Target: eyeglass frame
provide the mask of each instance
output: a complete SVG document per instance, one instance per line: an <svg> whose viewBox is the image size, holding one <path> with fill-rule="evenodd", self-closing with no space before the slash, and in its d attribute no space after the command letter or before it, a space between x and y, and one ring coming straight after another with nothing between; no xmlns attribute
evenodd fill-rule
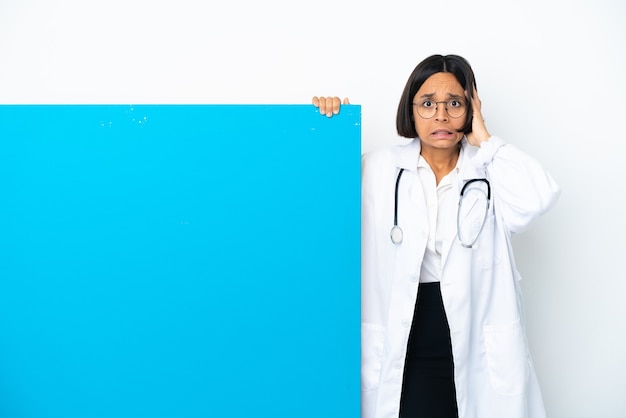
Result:
<svg viewBox="0 0 626 418"><path fill-rule="evenodd" d="M454 119L458 119L466 115L468 106L465 100L454 98L446 101L434 101L430 99L425 99L418 103L412 102L413 106L417 106L417 114L423 119L429 120L436 116L438 108L439 103L446 103L445 109L446 113L449 117ZM465 107L464 111L461 115L457 116L453 116L449 113L447 104L453 101L457 101L463 103L464 107ZM420 114L419 110L419 106L426 101L430 101L434 103L435 107L433 115L429 117L425 117Z"/></svg>

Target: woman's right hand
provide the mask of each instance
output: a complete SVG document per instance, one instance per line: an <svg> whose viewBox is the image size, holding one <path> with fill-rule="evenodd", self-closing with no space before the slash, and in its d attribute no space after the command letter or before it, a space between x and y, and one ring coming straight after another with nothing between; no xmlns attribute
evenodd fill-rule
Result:
<svg viewBox="0 0 626 418"><path fill-rule="evenodd" d="M327 117L331 117L339 113L341 104L341 101L339 97L321 97L313 96L312 102L315 107L318 107L321 115L326 115ZM350 104L348 98L344 98L343 104Z"/></svg>

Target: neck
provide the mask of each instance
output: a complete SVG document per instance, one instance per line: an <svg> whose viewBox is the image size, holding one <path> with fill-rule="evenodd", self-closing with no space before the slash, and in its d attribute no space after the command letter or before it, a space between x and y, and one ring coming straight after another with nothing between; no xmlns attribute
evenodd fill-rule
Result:
<svg viewBox="0 0 626 418"><path fill-rule="evenodd" d="M460 149L459 147L454 147L450 149L422 148L421 155L429 165L435 174L437 184L439 184L440 180L455 168L458 160Z"/></svg>

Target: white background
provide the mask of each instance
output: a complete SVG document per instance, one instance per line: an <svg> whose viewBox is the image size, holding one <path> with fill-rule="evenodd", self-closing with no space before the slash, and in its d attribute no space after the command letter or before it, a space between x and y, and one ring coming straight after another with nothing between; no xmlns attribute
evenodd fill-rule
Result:
<svg viewBox="0 0 626 418"><path fill-rule="evenodd" d="M499 0L398 1L338 0L331 1L243 0L100 0L0 0L0 103L244 103L309 103L311 95L344 95L363 108L363 151L402 142L395 133L395 109L405 82L415 65L428 55L454 53L467 57L475 71L489 131L540 159L564 189L558 205L515 241L519 269L524 277L529 338L550 418L623 417L626 410L626 276L623 266L626 259L626 184L618 167L625 163L626 93L626 4L620 0L528 0L511 3Z"/></svg>

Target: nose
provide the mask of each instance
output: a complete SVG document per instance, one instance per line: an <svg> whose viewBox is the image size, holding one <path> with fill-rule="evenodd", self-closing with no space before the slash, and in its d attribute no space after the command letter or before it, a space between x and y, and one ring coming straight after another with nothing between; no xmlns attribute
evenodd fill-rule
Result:
<svg viewBox="0 0 626 418"><path fill-rule="evenodd" d="M448 119L448 115L445 103L437 103L436 108L435 119L439 121L445 120L446 122Z"/></svg>

